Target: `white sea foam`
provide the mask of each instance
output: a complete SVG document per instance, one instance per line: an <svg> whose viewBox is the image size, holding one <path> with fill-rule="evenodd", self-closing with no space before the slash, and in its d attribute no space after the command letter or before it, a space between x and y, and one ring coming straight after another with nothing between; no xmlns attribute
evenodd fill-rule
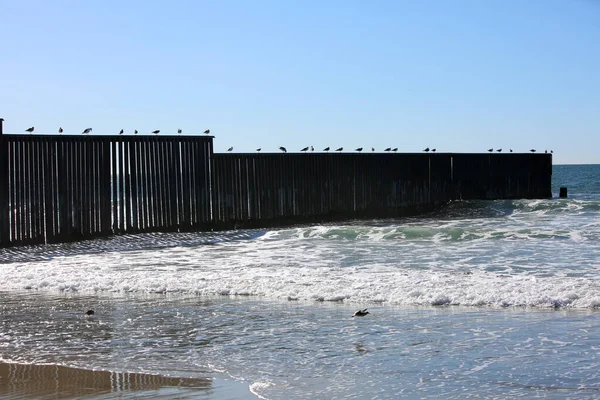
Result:
<svg viewBox="0 0 600 400"><path fill-rule="evenodd" d="M257 232L247 231L202 235L152 235L143 240L133 235L129 240L117 239L116 246L119 251L57 251L54 247L50 255L38 249L33 261L3 264L0 270L0 290L35 290L92 293L97 292L164 292L206 295L249 295L280 299L330 301L358 303L373 302L414 305L439 305L598 308L600 301L600 221L567 214L550 217L537 214L539 209L565 208L561 202L536 201L517 201L519 211L488 218L414 219L396 222L378 221L369 224L321 225ZM92 249L105 243L100 241L85 245ZM152 248L152 243L160 243L159 248Z"/></svg>

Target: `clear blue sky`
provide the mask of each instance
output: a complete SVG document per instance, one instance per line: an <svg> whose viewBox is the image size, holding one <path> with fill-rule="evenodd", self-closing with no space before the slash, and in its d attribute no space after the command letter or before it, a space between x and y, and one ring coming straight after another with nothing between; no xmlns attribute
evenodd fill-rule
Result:
<svg viewBox="0 0 600 400"><path fill-rule="evenodd" d="M121 129L132 130L199 133L210 127L217 152L234 145L235 151L276 151L281 144L294 152L307 145L381 149L390 146L409 152L435 146L439 151L477 152L500 147L517 151L554 149L554 163L600 163L600 0L553 0L295 1L208 1L186 0L162 1L0 0L0 117L5 118L5 132L21 132L33 124L38 132L54 133L61 125L68 133L79 133L88 126L96 133L116 133Z"/></svg>

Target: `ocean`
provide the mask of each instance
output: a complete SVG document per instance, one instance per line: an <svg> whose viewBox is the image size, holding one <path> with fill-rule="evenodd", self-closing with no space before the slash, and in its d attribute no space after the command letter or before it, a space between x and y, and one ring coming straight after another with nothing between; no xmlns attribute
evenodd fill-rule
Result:
<svg viewBox="0 0 600 400"><path fill-rule="evenodd" d="M0 363L0 396L7 398L35 397L150 398L263 399L337 399L600 398L600 165L558 165L553 167L553 199L454 202L432 213L412 218L298 226L278 229L128 235L76 243L0 250ZM103 371L88 379L107 379L103 389L68 388L58 375L88 376L85 371ZM50 374L44 387L34 386L35 374ZM568 199L557 198L560 186L568 187ZM355 310L368 308L369 315L353 318Z"/></svg>

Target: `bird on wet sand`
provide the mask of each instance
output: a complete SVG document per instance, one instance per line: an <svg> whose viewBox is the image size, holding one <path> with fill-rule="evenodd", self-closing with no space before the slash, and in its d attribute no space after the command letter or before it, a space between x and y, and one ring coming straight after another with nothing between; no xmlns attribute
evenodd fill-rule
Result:
<svg viewBox="0 0 600 400"><path fill-rule="evenodd" d="M330 148L331 147L326 147L326 148L322 150L325 152L329 152Z"/></svg>
<svg viewBox="0 0 600 400"><path fill-rule="evenodd" d="M94 315L95 314L94 310L89 310L84 313L88 316Z"/></svg>
<svg viewBox="0 0 600 400"><path fill-rule="evenodd" d="M431 151L430 150L429 147L427 147L422 151L427 152Z"/></svg>
<svg viewBox="0 0 600 400"><path fill-rule="evenodd" d="M342 152L343 151L343 147L339 147L339 148L334 151Z"/></svg>
<svg viewBox="0 0 600 400"><path fill-rule="evenodd" d="M92 128L87 128L81 133L84 134L89 134L92 130Z"/></svg>
<svg viewBox="0 0 600 400"><path fill-rule="evenodd" d="M356 311L353 315L353 317L361 317L365 316L370 313L366 310L368 309L363 309Z"/></svg>
<svg viewBox="0 0 600 400"><path fill-rule="evenodd" d="M232 152L233 151L233 147L229 147L227 151L228 152Z"/></svg>
<svg viewBox="0 0 600 400"><path fill-rule="evenodd" d="M204 134L210 134L210 129L208 129L204 131Z"/></svg>
<svg viewBox="0 0 600 400"><path fill-rule="evenodd" d="M31 133L34 131L34 127L31 127L27 129L24 131Z"/></svg>
<svg viewBox="0 0 600 400"><path fill-rule="evenodd" d="M63 128L61 127L59 127L58 133L63 133Z"/></svg>
<svg viewBox="0 0 600 400"><path fill-rule="evenodd" d="M287 153L287 149L285 147L281 146L280 145L279 150L280 150L285 153Z"/></svg>
<svg viewBox="0 0 600 400"><path fill-rule="evenodd" d="M154 134L157 134L161 131L159 130L155 130L151 132Z"/></svg>
<svg viewBox="0 0 600 400"><path fill-rule="evenodd" d="M119 133L121 135L123 135L124 131L122 128Z"/></svg>
<svg viewBox="0 0 600 400"><path fill-rule="evenodd" d="M305 146L302 150L301 148L301 152L307 152L309 148L308 146L306 148Z"/></svg>
<svg viewBox="0 0 600 400"><path fill-rule="evenodd" d="M357 148L356 147L355 151L360 152L362 152L363 148L361 147Z"/></svg>

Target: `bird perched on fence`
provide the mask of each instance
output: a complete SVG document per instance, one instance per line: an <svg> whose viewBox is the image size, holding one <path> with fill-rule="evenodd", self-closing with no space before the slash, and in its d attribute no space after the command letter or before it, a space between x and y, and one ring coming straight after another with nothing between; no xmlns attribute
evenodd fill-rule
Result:
<svg viewBox="0 0 600 400"><path fill-rule="evenodd" d="M92 128L87 128L81 133L84 134L89 134L92 130Z"/></svg>
<svg viewBox="0 0 600 400"><path fill-rule="evenodd" d="M536 149L531 149L530 152L535 153L536 151Z"/></svg>
<svg viewBox="0 0 600 400"><path fill-rule="evenodd" d="M511 154L513 151L513 149L508 150L510 151Z"/></svg>
<svg viewBox="0 0 600 400"><path fill-rule="evenodd" d="M500 148L495 151L499 152L502 152L502 148Z"/></svg>
<svg viewBox="0 0 600 400"><path fill-rule="evenodd" d="M204 134L210 134L210 129L208 129L204 131Z"/></svg>
<svg viewBox="0 0 600 400"><path fill-rule="evenodd" d="M384 150L386 152L390 152L392 149L389 147Z"/></svg>
<svg viewBox="0 0 600 400"><path fill-rule="evenodd" d="M227 148L229 149L226 151L231 152L233 151L233 147L229 147L231 148Z"/></svg>
<svg viewBox="0 0 600 400"><path fill-rule="evenodd" d="M331 147L326 147L326 148L322 150L325 152L329 152L330 148Z"/></svg>
<svg viewBox="0 0 600 400"><path fill-rule="evenodd" d="M396 153L398 149L399 148L394 148L393 147L392 152Z"/></svg>
<svg viewBox="0 0 600 400"><path fill-rule="evenodd" d="M308 146L306 148L305 146L302 150L301 148L301 152L307 152L309 148Z"/></svg>
<svg viewBox="0 0 600 400"><path fill-rule="evenodd" d="M435 152L436 152L436 148L434 148L430 151Z"/></svg>
<svg viewBox="0 0 600 400"><path fill-rule="evenodd" d="M157 134L161 131L159 130L155 130L151 132L154 134Z"/></svg>
<svg viewBox="0 0 600 400"><path fill-rule="evenodd" d="M259 152L263 149L259 148L258 148L257 147L256 152Z"/></svg>
<svg viewBox="0 0 600 400"><path fill-rule="evenodd" d="M182 133L182 130L180 129L178 129L177 133L180 134Z"/></svg>
<svg viewBox="0 0 600 400"><path fill-rule="evenodd" d="M356 148L355 151L360 152L362 152L363 148L361 146L360 148Z"/></svg>
<svg viewBox="0 0 600 400"><path fill-rule="evenodd" d="M138 134L138 130L134 130L134 134L137 135Z"/></svg>
<svg viewBox="0 0 600 400"><path fill-rule="evenodd" d="M486 151L490 152L493 152L493 148L491 148Z"/></svg>
<svg viewBox="0 0 600 400"><path fill-rule="evenodd" d="M342 152L343 151L343 147L341 147L337 149L334 151Z"/></svg>
<svg viewBox="0 0 600 400"><path fill-rule="evenodd" d="M63 128L61 127L59 127L58 133L63 133Z"/></svg>
<svg viewBox="0 0 600 400"><path fill-rule="evenodd" d="M314 148L311 144L310 149L311 150L309 151L314 152Z"/></svg>
<svg viewBox="0 0 600 400"><path fill-rule="evenodd" d="M430 150L429 147L427 147L422 151L427 152L431 151Z"/></svg>
<svg viewBox="0 0 600 400"><path fill-rule="evenodd" d="M122 128L119 133L121 135L125 134L124 133L124 131Z"/></svg>
<svg viewBox="0 0 600 400"><path fill-rule="evenodd" d="M373 146L372 149L371 149L373 153L375 150L375 148Z"/></svg>
<svg viewBox="0 0 600 400"><path fill-rule="evenodd" d="M33 127L31 127L27 129L24 131L31 133L33 132L35 128Z"/></svg>
<svg viewBox="0 0 600 400"><path fill-rule="evenodd" d="M287 149L285 147L281 146L279 148L282 152L287 153Z"/></svg>

